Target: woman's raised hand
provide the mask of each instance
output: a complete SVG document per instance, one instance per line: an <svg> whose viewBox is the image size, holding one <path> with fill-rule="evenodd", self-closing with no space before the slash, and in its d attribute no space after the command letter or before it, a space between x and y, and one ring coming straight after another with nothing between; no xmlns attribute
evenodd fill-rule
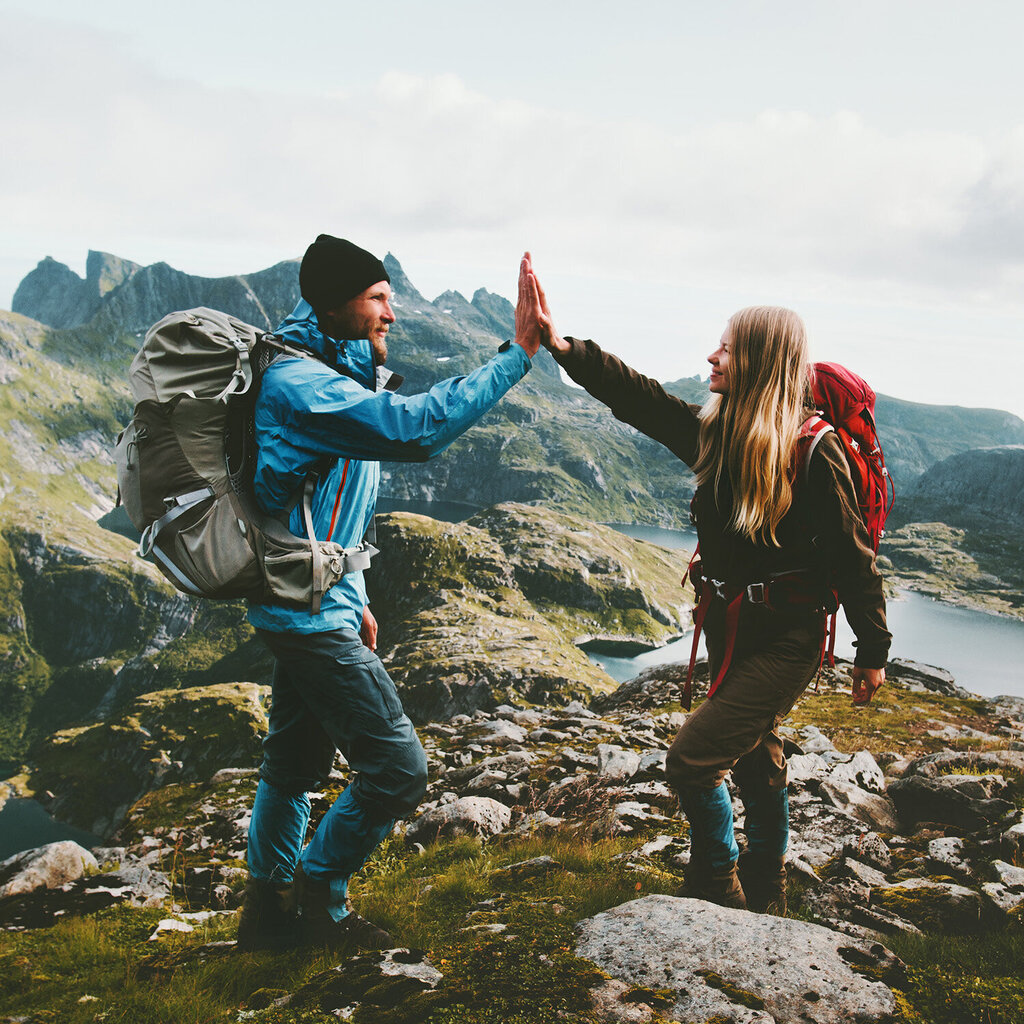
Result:
<svg viewBox="0 0 1024 1024"><path fill-rule="evenodd" d="M530 253L526 252L522 258L520 269L518 299L515 315L516 340L532 358L541 344L554 354L569 351L570 345L555 331L544 292L533 270Z"/></svg>

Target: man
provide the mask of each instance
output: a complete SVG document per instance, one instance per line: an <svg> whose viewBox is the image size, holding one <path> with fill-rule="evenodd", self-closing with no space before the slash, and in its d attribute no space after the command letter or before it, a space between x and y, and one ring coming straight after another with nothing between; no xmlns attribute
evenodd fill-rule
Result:
<svg viewBox="0 0 1024 1024"><path fill-rule="evenodd" d="M348 880L392 828L396 819L415 810L426 788L426 758L392 682L375 653L377 625L368 607L362 572L350 572L324 594L320 611L265 605L250 605L249 618L275 657L270 723L249 832L249 882L239 926L239 945L244 948L284 948L299 943L385 948L394 944L387 933L350 910L347 899ZM319 472L311 504L315 535L349 548L359 545L372 520L379 482L379 460L421 461L438 454L496 403L528 371L540 337L520 336L518 311L516 343L506 343L490 361L466 377L443 381L419 396L399 397L384 386L388 329L395 322L389 276L380 260L351 242L323 234L307 249L300 268L301 300L276 334L313 352L324 361L280 356L265 371L255 410L258 457L255 479L256 498L268 514L288 513L291 531L305 536L301 505L293 497L311 471ZM352 773L350 784L326 813L309 845L302 850L311 806L307 791L319 788L332 769L337 748L343 752Z"/></svg>

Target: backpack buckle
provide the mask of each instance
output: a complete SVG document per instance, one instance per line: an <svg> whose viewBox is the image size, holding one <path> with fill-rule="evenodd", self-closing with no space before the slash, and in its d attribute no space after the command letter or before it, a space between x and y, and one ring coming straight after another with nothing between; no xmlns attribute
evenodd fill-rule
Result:
<svg viewBox="0 0 1024 1024"><path fill-rule="evenodd" d="M766 597L767 591L767 584L763 582L747 585L746 592L747 599L753 604L763 604L767 603Z"/></svg>

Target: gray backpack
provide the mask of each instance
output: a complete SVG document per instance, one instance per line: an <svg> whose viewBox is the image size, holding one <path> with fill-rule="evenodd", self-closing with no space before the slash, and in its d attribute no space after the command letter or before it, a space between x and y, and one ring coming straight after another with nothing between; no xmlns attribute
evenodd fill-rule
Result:
<svg viewBox="0 0 1024 1024"><path fill-rule="evenodd" d="M204 307L168 315L149 330L129 370L130 386L136 404L131 422L117 437L116 456L119 497L135 527L142 532L138 553L153 560L170 582L185 593L216 599L245 598L256 603L304 607L318 615L323 594L346 573L367 568L377 549L366 540L354 549L315 539L310 506L317 473L310 473L288 511L301 499L307 537L296 537L282 521L260 511L252 489L255 455L252 411L261 373L279 355L318 358L226 314Z"/></svg>

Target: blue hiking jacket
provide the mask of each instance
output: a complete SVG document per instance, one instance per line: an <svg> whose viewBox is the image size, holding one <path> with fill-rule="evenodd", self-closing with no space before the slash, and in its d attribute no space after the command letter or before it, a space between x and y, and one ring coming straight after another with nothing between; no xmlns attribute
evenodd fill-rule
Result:
<svg viewBox="0 0 1024 1024"><path fill-rule="evenodd" d="M424 393L408 397L378 389L370 340L335 341L321 332L311 306L302 299L276 332L286 341L309 348L337 366L341 373L315 360L280 356L266 369L255 409L257 456L255 496L265 512L277 515L286 508L309 472L321 466L311 505L316 537L352 548L360 543L373 516L380 476L379 461L424 461L440 453L496 403L529 369L532 362L520 345L511 344L471 374L440 382ZM320 612L251 603L247 617L255 627L276 632L311 633L343 628L359 631L367 598L362 572L348 573L324 595ZM290 512L289 527L297 536L306 536L300 501Z"/></svg>

